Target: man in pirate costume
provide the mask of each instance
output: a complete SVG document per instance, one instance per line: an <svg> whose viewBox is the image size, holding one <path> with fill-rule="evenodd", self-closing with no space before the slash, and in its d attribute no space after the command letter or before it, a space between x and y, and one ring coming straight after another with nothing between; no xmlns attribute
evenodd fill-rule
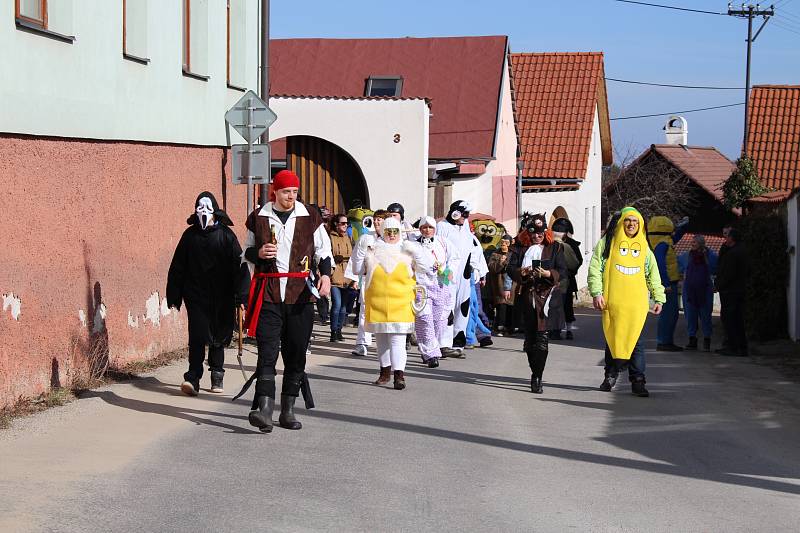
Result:
<svg viewBox="0 0 800 533"><path fill-rule="evenodd" d="M189 227L184 232L177 246L169 269L166 292L168 305L178 310L185 301L188 317L189 349L189 366L180 389L187 395L196 396L200 389L206 346L208 346L208 362L211 375L211 393L223 393L224 348L230 343L235 322L235 309L239 304L241 291L249 280L248 271L240 265L241 247L235 234L228 227L234 225L225 212L220 209L212 193L205 191L197 197L194 211L187 220Z"/></svg>
<svg viewBox="0 0 800 533"><path fill-rule="evenodd" d="M308 208L297 200L299 178L293 171L286 170L276 173L272 185L274 200L249 215L246 225L248 230L243 257L255 271L248 301L247 327L249 335L257 337L258 361L254 375L255 391L249 423L264 432L271 432L273 425L272 416L275 403L275 381L277 356L280 350L284 365L279 422L281 427L297 430L303 426L294 416L294 404L305 382L306 351L313 326L313 304L316 297L329 295L332 254L330 241L322 219L316 210ZM313 282L310 266L316 258L320 278Z"/></svg>
<svg viewBox="0 0 800 533"><path fill-rule="evenodd" d="M471 207L466 201L457 201L452 203L444 220L438 221L436 235L449 240L453 245L453 255L454 259L451 264L454 278L454 282L450 285L451 296L453 304L453 317L452 324L448 324L448 334L445 339L439 340L443 356L454 357L463 357L464 349L466 345L466 329L469 315L471 288L472 266L470 257L474 250L474 237L467 222Z"/></svg>

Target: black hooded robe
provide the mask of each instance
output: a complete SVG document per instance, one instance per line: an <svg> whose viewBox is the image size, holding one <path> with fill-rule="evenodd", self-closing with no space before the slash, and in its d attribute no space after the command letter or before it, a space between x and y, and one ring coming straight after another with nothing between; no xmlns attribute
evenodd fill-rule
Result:
<svg viewBox="0 0 800 533"><path fill-rule="evenodd" d="M188 316L189 350L189 371L183 376L186 381L199 382L203 374L203 362L205 358L205 345L209 347L208 359L211 372L224 373L224 348L230 343L236 320L235 310L241 300L241 295L249 284L249 272L241 260L242 251L237 237L229 227L233 225L226 213L220 209L214 196L209 192L203 192L196 198L195 207L202 197L209 197L214 209L215 225L202 229L195 212L186 220L190 227L185 230L177 246L169 269L166 293L168 306L178 309L185 302Z"/></svg>

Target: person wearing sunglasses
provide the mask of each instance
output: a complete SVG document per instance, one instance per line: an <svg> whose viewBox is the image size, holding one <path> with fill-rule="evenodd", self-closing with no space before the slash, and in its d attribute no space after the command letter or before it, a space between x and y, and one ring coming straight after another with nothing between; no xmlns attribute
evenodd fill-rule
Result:
<svg viewBox="0 0 800 533"><path fill-rule="evenodd" d="M343 341L342 328L345 324L347 313L347 305L351 292L348 288L354 283L345 277L346 268L352 253L352 241L347 231L348 227L348 220L345 214L335 214L331 220L329 233L334 261L334 269L332 273L331 282L330 342Z"/></svg>
<svg viewBox="0 0 800 533"><path fill-rule="evenodd" d="M381 241L368 234L359 240L354 267L354 272L364 272L363 296L365 303L365 328L375 335L381 373L374 384L382 385L387 384L393 375L395 390L403 390L406 386L404 371L407 362L406 335L414 330L414 302L416 295L416 279L419 274L432 268L433 263L417 241L404 240L401 221L388 217L383 224Z"/></svg>

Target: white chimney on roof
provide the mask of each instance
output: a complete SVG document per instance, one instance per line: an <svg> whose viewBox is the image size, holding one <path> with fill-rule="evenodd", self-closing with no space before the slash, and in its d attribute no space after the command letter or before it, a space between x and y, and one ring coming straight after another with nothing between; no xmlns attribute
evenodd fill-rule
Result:
<svg viewBox="0 0 800 533"><path fill-rule="evenodd" d="M664 129L666 137L666 143L672 145L688 145L688 123L684 117L674 115L669 117L663 129Z"/></svg>

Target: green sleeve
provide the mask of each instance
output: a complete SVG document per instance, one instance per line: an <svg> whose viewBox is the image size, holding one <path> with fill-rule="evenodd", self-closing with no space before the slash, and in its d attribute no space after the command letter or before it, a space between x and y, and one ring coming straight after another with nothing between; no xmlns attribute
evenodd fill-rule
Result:
<svg viewBox="0 0 800 533"><path fill-rule="evenodd" d="M588 270L588 288L591 296L595 297L603 294L603 270L605 265L605 261L602 256L605 245L605 236L598 241L598 242L593 251Z"/></svg>
<svg viewBox="0 0 800 533"><path fill-rule="evenodd" d="M666 298L655 256L652 251L648 248L648 253L645 265L645 270L647 286L651 296L656 303L663 304L666 302Z"/></svg>

